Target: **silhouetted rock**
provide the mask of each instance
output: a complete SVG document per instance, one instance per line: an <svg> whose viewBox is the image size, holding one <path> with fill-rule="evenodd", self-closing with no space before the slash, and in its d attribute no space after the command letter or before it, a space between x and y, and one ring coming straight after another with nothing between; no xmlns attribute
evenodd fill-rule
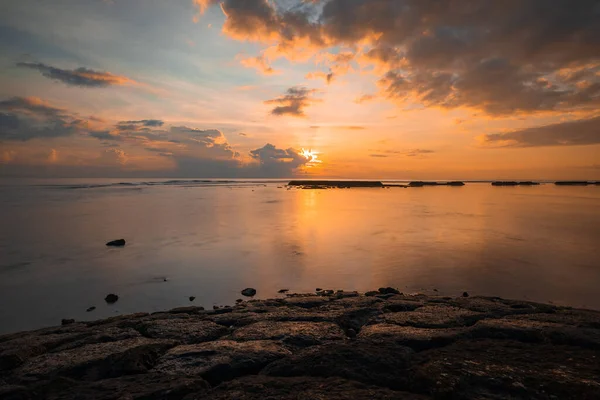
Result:
<svg viewBox="0 0 600 400"><path fill-rule="evenodd" d="M108 294L105 298L105 302L109 304L113 304L117 302L119 298L119 296L111 293L112 294Z"/></svg>
<svg viewBox="0 0 600 400"><path fill-rule="evenodd" d="M384 187L383 183L379 181L351 181L317 180L293 180L288 183L288 186L297 186L305 188L313 189L334 188L343 188L366 187Z"/></svg>
<svg viewBox="0 0 600 400"><path fill-rule="evenodd" d="M400 294L400 293L397 289L390 287L386 287L388 288L379 288L379 293L384 294Z"/></svg>
<svg viewBox="0 0 600 400"><path fill-rule="evenodd" d="M518 182L514 181L496 181L491 183L492 186L517 186L518 184Z"/></svg>
<svg viewBox="0 0 600 400"><path fill-rule="evenodd" d="M447 183L448 186L465 186L465 183L460 181L452 181Z"/></svg>
<svg viewBox="0 0 600 400"><path fill-rule="evenodd" d="M321 288L316 288L316 292L320 292L324 289Z"/></svg>
<svg viewBox="0 0 600 400"><path fill-rule="evenodd" d="M278 292L278 293L283 294L289 292L289 289L280 289Z"/></svg>
<svg viewBox="0 0 600 400"><path fill-rule="evenodd" d="M238 304L243 302L245 300L241 299L236 299L236 303L238 303Z"/></svg>
<svg viewBox="0 0 600 400"><path fill-rule="evenodd" d="M194 296L190 296L189 299L190 302L193 302L194 301L196 297Z"/></svg>
<svg viewBox="0 0 600 400"><path fill-rule="evenodd" d="M69 325L75 323L75 320L73 319L62 319L61 321L61 325Z"/></svg>
<svg viewBox="0 0 600 400"><path fill-rule="evenodd" d="M555 185L564 186L585 186L590 184L589 182L585 181L559 181L555 182Z"/></svg>
<svg viewBox="0 0 600 400"><path fill-rule="evenodd" d="M369 291L365 293L365 296L371 297L374 296L375 296L380 293L377 291Z"/></svg>
<svg viewBox="0 0 600 400"><path fill-rule="evenodd" d="M126 242L124 239L117 239L119 240L114 240L107 243L106 242L106 246L117 247L121 247L125 246Z"/></svg>
<svg viewBox="0 0 600 400"><path fill-rule="evenodd" d="M94 306L90 307L86 310L86 312L90 312L95 310L97 308Z"/></svg>
<svg viewBox="0 0 600 400"><path fill-rule="evenodd" d="M255 296L257 292L254 288L247 288L241 291L242 296L243 295L249 297Z"/></svg>
<svg viewBox="0 0 600 400"><path fill-rule="evenodd" d="M463 292L462 296L465 297L469 297L469 293L467 292Z"/></svg>

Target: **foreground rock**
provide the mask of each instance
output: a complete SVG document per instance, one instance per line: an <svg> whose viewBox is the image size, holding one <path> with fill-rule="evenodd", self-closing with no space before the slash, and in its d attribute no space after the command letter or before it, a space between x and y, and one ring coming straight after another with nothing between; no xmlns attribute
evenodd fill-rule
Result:
<svg viewBox="0 0 600 400"><path fill-rule="evenodd" d="M386 287L366 296L348 292L323 291L318 295L290 295L285 299L251 300L227 309L205 310L200 307L185 307L151 315L143 313L90 322L69 321L66 325L29 332L0 336L0 399L301 399L600 399L600 312L488 297L448 297L398 294Z"/></svg>

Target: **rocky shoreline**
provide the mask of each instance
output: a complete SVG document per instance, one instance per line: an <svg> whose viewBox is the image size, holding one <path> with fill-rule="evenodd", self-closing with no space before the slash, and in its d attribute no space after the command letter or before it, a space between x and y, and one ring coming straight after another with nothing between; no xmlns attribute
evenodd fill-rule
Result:
<svg viewBox="0 0 600 400"><path fill-rule="evenodd" d="M284 299L245 301L232 307L207 310L195 306L151 314L142 313L89 322L71 322L63 326L0 336L0 399L397 399L600 399L600 312L489 297L450 297L396 294L383 289L365 294L350 292L292 295Z"/></svg>

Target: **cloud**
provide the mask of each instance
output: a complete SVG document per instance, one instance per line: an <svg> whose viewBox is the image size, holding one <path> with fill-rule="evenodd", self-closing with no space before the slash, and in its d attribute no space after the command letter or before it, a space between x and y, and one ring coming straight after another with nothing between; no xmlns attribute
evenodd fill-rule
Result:
<svg viewBox="0 0 600 400"><path fill-rule="evenodd" d="M58 68L41 63L22 62L15 64L19 67L33 69L38 71L44 76L50 79L64 83L71 86L89 87L96 88L106 87L114 85L121 85L134 82L126 77L112 74L107 72L101 72L82 67L71 70Z"/></svg>
<svg viewBox="0 0 600 400"><path fill-rule="evenodd" d="M119 124L126 125L139 125L147 127L161 127L164 125L164 121L160 120L152 119L146 119L144 120L136 120L124 121L120 121Z"/></svg>
<svg viewBox="0 0 600 400"><path fill-rule="evenodd" d="M271 114L278 116L306 117L304 109L309 106L318 101L312 97L316 91L315 89L310 89L303 87L292 87L287 90L285 95L275 99L265 101L264 103L269 105L274 104L277 106L271 110Z"/></svg>
<svg viewBox="0 0 600 400"><path fill-rule="evenodd" d="M239 57L240 63L244 66L248 68L253 68L260 72L261 74L266 75L272 75L280 73L280 71L276 70L269 64L264 55L260 55L256 57Z"/></svg>
<svg viewBox="0 0 600 400"><path fill-rule="evenodd" d="M341 130L362 130L366 129L366 127L357 125L340 125L342 126L333 125L325 126L314 125L310 126L310 129L318 129L323 128Z"/></svg>
<svg viewBox="0 0 600 400"><path fill-rule="evenodd" d="M486 134L477 138L483 146L494 147L533 147L556 146L595 145L600 144L600 117L566 122L543 126L529 128L503 133Z"/></svg>
<svg viewBox="0 0 600 400"><path fill-rule="evenodd" d="M361 104L375 99L378 97L375 95L369 94L365 94L355 99L354 103Z"/></svg>
<svg viewBox="0 0 600 400"><path fill-rule="evenodd" d="M492 115L501 115L596 108L600 103L600 32L597 1L542 0L498 2L474 2L470 0L437 1L429 0L331 0L315 1L293 0L213 1L196 1L206 7L220 3L226 18L222 31L231 38L258 42L269 46L271 58L278 57L294 58L300 52L315 56L332 70L331 79L324 73L310 75L331 81L334 76L351 70L352 59L364 67L375 66L372 72L377 74L381 94L396 102L419 102L429 107L453 108L474 108ZM339 52L339 48L350 48L353 52Z"/></svg>
<svg viewBox="0 0 600 400"><path fill-rule="evenodd" d="M411 157L418 157L422 158L425 155L435 153L435 150L423 149L412 149L408 150L370 150L376 152L369 155L370 157L383 158L398 156Z"/></svg>
<svg viewBox="0 0 600 400"><path fill-rule="evenodd" d="M66 110L55 107L37 98L31 97L26 98L20 97L14 97L0 102L0 140L19 141L26 141L37 138L46 138L46 139L70 136L76 134L100 134L100 132L90 129L87 121Z"/></svg>
<svg viewBox="0 0 600 400"><path fill-rule="evenodd" d="M295 170L302 166L307 165L311 160L304 156L299 151L292 148L284 149L280 149L273 145L268 143L263 147L250 151L250 156L255 160L259 162L261 174L268 176L283 177L291 176Z"/></svg>
<svg viewBox="0 0 600 400"><path fill-rule="evenodd" d="M332 82L334 77L334 73L330 71L328 73L320 71L316 71L318 72L313 72L309 73L305 76L307 80L308 79L323 79L328 85Z"/></svg>

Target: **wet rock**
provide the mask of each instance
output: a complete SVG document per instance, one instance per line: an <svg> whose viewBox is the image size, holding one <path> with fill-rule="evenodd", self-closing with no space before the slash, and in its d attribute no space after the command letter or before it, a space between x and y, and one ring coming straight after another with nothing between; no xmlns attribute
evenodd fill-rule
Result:
<svg viewBox="0 0 600 400"><path fill-rule="evenodd" d="M281 289L277 292L281 294L282 294L290 292L289 291L289 289Z"/></svg>
<svg viewBox="0 0 600 400"><path fill-rule="evenodd" d="M378 290L380 294L400 294L400 293L397 289L390 287L386 287L388 288L379 288Z"/></svg>
<svg viewBox="0 0 600 400"><path fill-rule="evenodd" d="M241 294L248 297L252 297L256 295L257 291L255 289L251 288L247 288L243 290L242 289Z"/></svg>
<svg viewBox="0 0 600 400"><path fill-rule="evenodd" d="M407 371L411 357L413 353L411 349L391 343L374 343L357 341L336 343L308 348L292 356L277 361L267 366L260 374L288 377L297 376L328 377L337 377L400 390L407 386Z"/></svg>
<svg viewBox="0 0 600 400"><path fill-rule="evenodd" d="M200 376L213 385L247 374L256 374L266 365L280 358L291 355L290 351L278 344L270 341L258 341L240 342L228 340L220 340L201 344L178 346L168 351L160 360L154 369L155 372L168 375Z"/></svg>
<svg viewBox="0 0 600 400"><path fill-rule="evenodd" d="M196 297L194 296L190 296L189 299L190 302L193 302L194 301Z"/></svg>
<svg viewBox="0 0 600 400"><path fill-rule="evenodd" d="M321 288L316 288L316 292L320 292L324 289Z"/></svg>
<svg viewBox="0 0 600 400"><path fill-rule="evenodd" d="M359 293L354 291L355 292L342 291L338 291L335 296L337 299L341 299L355 297L359 297Z"/></svg>
<svg viewBox="0 0 600 400"><path fill-rule="evenodd" d="M469 293L467 292L463 292L462 297L469 297Z"/></svg>
<svg viewBox="0 0 600 400"><path fill-rule="evenodd" d="M119 298L119 296L111 293L112 294L108 294L105 298L105 302L109 304L113 304L117 302Z"/></svg>
<svg viewBox="0 0 600 400"><path fill-rule="evenodd" d="M419 301L399 300L395 300L390 300L385 303L384 308L386 311L393 312L400 312L413 311L425 305Z"/></svg>
<svg viewBox="0 0 600 400"><path fill-rule="evenodd" d="M154 340L142 338L136 338L115 342L92 344L56 353L47 353L30 359L15 373L24 378L40 378L57 375L90 381L146 372L153 366L159 355L165 352L168 348L173 346L172 342Z"/></svg>
<svg viewBox="0 0 600 400"><path fill-rule="evenodd" d="M95 306L91 306L93 307L88 307L90 308L86 309L86 312L90 312L95 310L96 308Z"/></svg>
<svg viewBox="0 0 600 400"><path fill-rule="evenodd" d="M309 297L290 297L285 299L284 301L286 304L304 308L313 308L321 306L325 304L329 303L329 299L321 296L313 296Z"/></svg>
<svg viewBox="0 0 600 400"><path fill-rule="evenodd" d="M341 340L346 336L339 326L333 323L325 322L309 322L287 321L280 322L274 321L261 321L238 329L232 334L232 338L238 340L282 340L288 344L302 347L319 344L325 341L336 340Z"/></svg>
<svg viewBox="0 0 600 400"><path fill-rule="evenodd" d="M319 399L338 400L370 400L374 399L385 400L425 400L429 397L405 392L394 391L389 389L368 385L355 381L338 378L292 377L272 377L260 376L246 377L224 383L208 393L187 396L184 400L194 400L198 399L209 400L279 400L315 400Z"/></svg>
<svg viewBox="0 0 600 400"><path fill-rule="evenodd" d="M178 343L193 344L217 339L224 335L228 332L227 328L210 321L200 320L188 318L183 318L179 319L162 319L140 323L136 328L145 337L156 339L171 339Z"/></svg>
<svg viewBox="0 0 600 400"><path fill-rule="evenodd" d="M437 329L419 328L386 324L364 325L359 334L359 338L385 342L390 342L409 347L417 351L438 347L442 347L454 342L459 339L468 335L469 331L463 328L447 329Z"/></svg>
<svg viewBox="0 0 600 400"><path fill-rule="evenodd" d="M74 319L62 319L61 321L61 325L68 325L76 323Z"/></svg>
<svg viewBox="0 0 600 400"><path fill-rule="evenodd" d="M377 291L370 291L365 293L365 296L369 296L370 297L375 296L380 293Z"/></svg>
<svg viewBox="0 0 600 400"><path fill-rule="evenodd" d="M119 240L114 240L107 243L106 242L106 246L117 247L121 247L125 246L126 242L124 239L117 239Z"/></svg>

